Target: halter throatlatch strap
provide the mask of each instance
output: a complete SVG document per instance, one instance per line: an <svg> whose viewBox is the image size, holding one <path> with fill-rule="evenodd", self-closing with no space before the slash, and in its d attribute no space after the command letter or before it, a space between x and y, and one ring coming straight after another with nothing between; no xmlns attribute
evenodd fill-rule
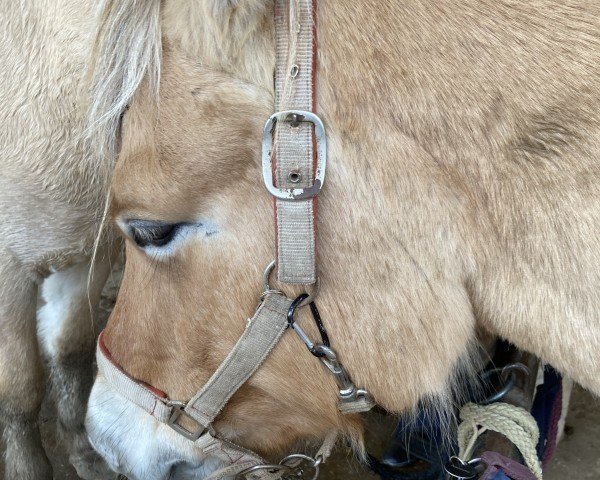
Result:
<svg viewBox="0 0 600 480"><path fill-rule="evenodd" d="M323 181L316 178L317 170L324 175L324 134L319 138L315 135L316 123L302 113L315 111L316 33L316 6L314 0L275 0L276 56L275 89L276 97L276 109L280 112L290 112L284 119L281 115L275 124L274 141L270 163L274 164L273 179L277 188L292 190L297 189L312 190L312 197L303 199L275 197L275 214L276 220L278 281L291 284L312 284L317 281L316 262L316 195Z"/></svg>

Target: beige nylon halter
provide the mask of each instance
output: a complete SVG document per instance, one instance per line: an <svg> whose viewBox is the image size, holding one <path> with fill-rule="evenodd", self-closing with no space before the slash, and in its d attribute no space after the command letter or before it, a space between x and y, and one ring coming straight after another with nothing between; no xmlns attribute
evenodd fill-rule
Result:
<svg viewBox="0 0 600 480"><path fill-rule="evenodd" d="M129 401L139 406L159 421L165 423L190 440L205 453L218 457L225 462L226 467L212 474L207 479L214 480L230 477L255 466L265 464L264 460L256 454L218 437L211 426L212 422L230 398L260 366L287 328L287 314L291 301L280 294L270 292L265 297L250 320L243 334L228 356L198 394L186 404L169 400L149 386L130 377L114 363L100 336L97 352L98 370L110 385ZM243 478L252 479L278 479L280 475L271 473L267 470L259 470L248 474ZM329 456L335 440L333 436L328 438L315 457L325 459ZM198 426L196 431L188 431L177 422L183 415L193 420Z"/></svg>
<svg viewBox="0 0 600 480"><path fill-rule="evenodd" d="M268 190L275 198L275 216L277 224L277 256L278 278L281 283L313 285L317 283L316 254L316 196L323 185L326 161L326 142L323 124L314 113L315 105L314 85L316 74L316 0L275 0L276 49L276 104L280 111L272 116L267 123L263 140L263 176ZM159 421L167 424L191 441L204 452L222 459L226 467L208 476L208 480L216 480L231 477L259 480L280 479L286 471L268 467L260 456L220 438L211 425L232 396L262 364L288 327L288 313L293 301L269 287L267 272L266 288L260 304L234 348L202 389L187 403L170 400L161 392L132 378L114 362L100 337L97 351L98 369L107 382L129 401L139 406ZM367 392L355 388L331 349L326 349L333 357L320 359L335 377L340 387L340 412L357 413L371 409L374 405ZM338 432L332 432L314 457L294 456L312 460L316 479L319 464L330 455ZM179 423L183 416L197 425L192 432Z"/></svg>

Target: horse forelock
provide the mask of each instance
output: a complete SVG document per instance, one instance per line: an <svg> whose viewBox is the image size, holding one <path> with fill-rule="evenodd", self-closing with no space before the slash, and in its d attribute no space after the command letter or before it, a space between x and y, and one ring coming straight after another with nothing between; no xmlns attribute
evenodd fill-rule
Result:
<svg viewBox="0 0 600 480"><path fill-rule="evenodd" d="M97 29L89 65L88 86L87 136L102 157L112 161L116 158L120 121L122 114L143 81L147 81L157 103L160 82L163 41L176 44L196 60L210 67L235 72L237 76L255 83L268 85L271 80L272 65L261 65L256 62L240 65L240 51L244 48L260 50L264 48L258 35L252 35L261 29L265 18L270 18L267 0L255 0L241 4L225 0L215 0L208 2L177 1L173 2L126 0L116 2L112 0L103 0L99 3Z"/></svg>
<svg viewBox="0 0 600 480"><path fill-rule="evenodd" d="M143 80L147 79L150 89L157 99L160 80L162 42L161 43L160 0L150 0L142 2L134 0L126 0L120 1L104 0L99 4L97 29L92 51L88 75L89 81L89 97L87 119L88 123L87 136L102 158L114 161L121 116Z"/></svg>

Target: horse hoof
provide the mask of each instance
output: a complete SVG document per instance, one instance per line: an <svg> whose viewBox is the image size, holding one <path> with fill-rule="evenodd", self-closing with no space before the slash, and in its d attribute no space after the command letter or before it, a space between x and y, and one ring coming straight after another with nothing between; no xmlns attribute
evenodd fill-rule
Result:
<svg viewBox="0 0 600 480"><path fill-rule="evenodd" d="M79 477L84 480L115 480L118 478L116 473L111 470L103 459L93 450L89 450L84 452L79 452L76 454L71 454L69 457L69 461L75 469Z"/></svg>

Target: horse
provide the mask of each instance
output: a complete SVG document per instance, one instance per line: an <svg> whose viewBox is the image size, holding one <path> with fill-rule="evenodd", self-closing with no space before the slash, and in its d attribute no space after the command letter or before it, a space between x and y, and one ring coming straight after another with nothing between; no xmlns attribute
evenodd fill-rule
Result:
<svg viewBox="0 0 600 480"><path fill-rule="evenodd" d="M341 360L356 384L367 388L376 404L394 414L409 411L419 402L444 412L453 403L457 386L476 371L477 330L498 336L541 358L598 395L598 349L600 345L598 233L600 229L599 187L600 8L584 0L523 2L439 1L386 2L330 0L317 3L316 110L327 130L327 183L318 196L319 311ZM111 215L126 241L126 266L118 300L102 337L101 353L117 366L97 377L89 402L87 423L92 443L112 468L133 479L206 478L222 467L222 459L190 440L191 418L180 419L189 438L150 415L158 405L182 406L212 377L239 339L262 291L261 270L275 257L271 199L261 180L260 147L264 122L276 110L273 83L276 53L273 1L164 2L137 34L160 42L160 64L138 65L145 78L134 86L118 68L137 52L117 42L136 6L108 6L103 17L107 27L96 61L105 66L117 51L116 68L96 70L98 86L120 79L132 94L119 134L120 149L111 187ZM359 416L339 413L334 378L306 352L303 341L285 334L264 363L233 396L211 425L214 435L273 459L300 442L318 442L336 430L362 452L362 428ZM108 379L114 372L134 389L151 388L154 402L147 412ZM298 317L310 338L318 337L307 308ZM98 100L117 116L121 100ZM293 299L303 288L284 285L285 295ZM116 141L115 129L105 128L106 144Z"/></svg>
<svg viewBox="0 0 600 480"><path fill-rule="evenodd" d="M326 124L329 152L328 183L319 196L319 309L344 365L382 408L399 414L421 401L443 411L452 402L456 387L475 370L476 330L498 335L537 355L598 394L595 352L599 342L595 288L598 282L596 193L598 8L581 0L529 2L421 1L402 3L328 1L318 7L317 111ZM33 425L42 391L33 326L35 292L42 277L57 269L55 323L76 326L71 307L58 287L67 279L63 269L82 256L87 264L113 163L100 161L119 150L111 197L112 215L126 242L127 262L119 300L101 341L111 356L131 377L166 393L170 399L190 399L235 345L261 292L261 270L272 259L274 239L270 201L260 181L259 146L263 121L274 111L273 74L275 60L273 2L264 0L185 2L106 2L94 49L86 42L94 28L88 5L59 11L65 15L34 40L18 43L26 48L47 43L61 66L73 65L66 79L33 54L26 65L39 66L40 84L63 87L34 95L32 113L17 102L30 92L26 74L12 48L2 54L17 75L3 105L9 112L2 121L25 120L1 130L22 135L2 144L19 146L10 167L10 185L2 190L2 205L15 209L14 191L39 200L2 219L7 262L2 262L3 325L12 342L2 342L2 419L7 425L9 472L26 472L25 478L50 478ZM295 442L318 441L334 430L348 437L361 453L361 418L339 413L334 381L294 337L287 334L261 367L233 397L212 427L221 436L270 457L279 454ZM220 468L221 460L154 418L116 392L101 372L91 394L87 423L91 442L113 468L135 479L201 478ZM94 143L68 150L83 121L64 99L77 100L85 63L93 63L90 113ZM71 247L47 248L48 233L59 215L88 221L49 232ZM21 11L14 7L4 29L28 29ZM82 305L82 274L65 289L76 304ZM28 250L46 261L33 262L16 247L38 241ZM53 212L48 221L27 221L43 207ZM48 33L69 39L48 43ZM19 143L24 132L37 141ZM307 311L301 310L298 323L306 324ZM79 182L83 171L96 181Z"/></svg>
<svg viewBox="0 0 600 480"><path fill-rule="evenodd" d="M40 2L4 2L0 8L0 57L2 65L2 82L0 89L0 294L0 413L6 462L4 472L6 479L49 480L53 478L51 467L40 440L38 416L46 384L45 366L49 371L51 393L57 404L57 421L61 437L68 447L70 460L82 478L93 479L114 477L89 444L84 424L87 398L93 381L93 362L97 331L94 312L113 259L119 250L117 241L111 240L110 226L100 239L97 234L104 210L113 164L98 152L86 135L86 98L88 89L85 74L91 55L98 16L89 2L77 1L64 2L49 0Z"/></svg>

